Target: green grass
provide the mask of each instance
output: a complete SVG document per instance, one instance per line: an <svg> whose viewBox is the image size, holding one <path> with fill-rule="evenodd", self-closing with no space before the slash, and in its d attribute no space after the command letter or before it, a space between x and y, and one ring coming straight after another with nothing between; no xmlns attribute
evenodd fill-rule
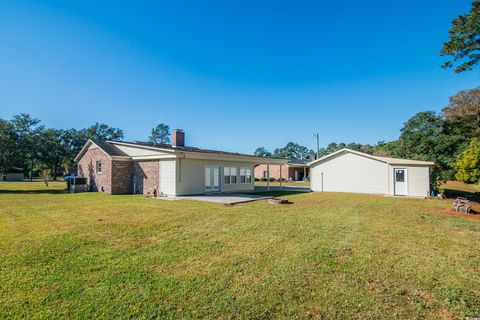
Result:
<svg viewBox="0 0 480 320"><path fill-rule="evenodd" d="M105 319L156 318L253 318L257 319L280 318L346 318L368 319L459 318L480 315L480 220L462 215L454 216L445 211L452 201L407 199L349 194L317 193L287 195L292 204L277 207L261 201L232 207L192 201L164 201L132 195L110 196L100 193L62 194L63 184L55 183L46 188L39 183L0 183L0 318L101 318Z"/></svg>
<svg viewBox="0 0 480 320"><path fill-rule="evenodd" d="M468 184L458 181L448 181L442 186L445 190L445 194L448 198L465 197L476 202L480 202L480 184ZM480 204L474 204L474 208L480 208Z"/></svg>

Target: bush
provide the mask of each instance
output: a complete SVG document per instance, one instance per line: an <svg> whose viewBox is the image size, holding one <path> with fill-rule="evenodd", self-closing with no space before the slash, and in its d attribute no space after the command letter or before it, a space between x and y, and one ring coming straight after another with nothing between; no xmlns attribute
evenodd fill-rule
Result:
<svg viewBox="0 0 480 320"><path fill-rule="evenodd" d="M260 181L264 182L268 180L265 178L260 178L259 181Z"/></svg>
<svg viewBox="0 0 480 320"><path fill-rule="evenodd" d="M260 179L256 178L254 178L254 181L260 181Z"/></svg>

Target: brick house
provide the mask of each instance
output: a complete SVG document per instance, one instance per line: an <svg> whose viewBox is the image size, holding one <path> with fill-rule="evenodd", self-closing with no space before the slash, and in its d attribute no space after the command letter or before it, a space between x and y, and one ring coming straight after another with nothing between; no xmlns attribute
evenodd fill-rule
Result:
<svg viewBox="0 0 480 320"><path fill-rule="evenodd" d="M77 166L77 172L80 177L85 177L90 190L104 192L108 194L128 194L135 193L167 195L180 195L201 194L217 192L235 192L252 191L254 187L254 168L259 165L266 164L273 166L286 165L287 159L267 158L243 154L203 149L185 146L185 133L181 130L174 130L172 134L172 145L155 145L151 143L136 142L96 141L88 140L75 159Z"/></svg>
<svg viewBox="0 0 480 320"><path fill-rule="evenodd" d="M260 179L264 178L265 179L269 177L271 178L278 179L281 177L284 179L294 181L302 181L309 177L309 168L307 164L309 160L288 160L287 164L282 166L276 165L269 165L265 164L259 165L255 167L255 178Z"/></svg>

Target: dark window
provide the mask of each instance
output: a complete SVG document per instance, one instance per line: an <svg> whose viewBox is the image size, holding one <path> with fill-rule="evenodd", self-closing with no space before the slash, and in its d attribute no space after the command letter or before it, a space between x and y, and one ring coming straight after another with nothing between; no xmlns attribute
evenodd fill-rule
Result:
<svg viewBox="0 0 480 320"><path fill-rule="evenodd" d="M101 161L97 161L96 164L96 171L97 173L101 173L102 171L102 163Z"/></svg>
<svg viewBox="0 0 480 320"><path fill-rule="evenodd" d="M395 173L395 181L398 182L404 182L405 180L405 171L403 170L396 170Z"/></svg>

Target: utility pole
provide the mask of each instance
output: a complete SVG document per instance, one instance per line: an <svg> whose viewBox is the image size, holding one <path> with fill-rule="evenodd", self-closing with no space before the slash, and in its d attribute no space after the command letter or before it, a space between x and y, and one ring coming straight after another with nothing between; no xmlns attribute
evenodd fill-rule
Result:
<svg viewBox="0 0 480 320"><path fill-rule="evenodd" d="M314 137L316 138L317 148L317 159L321 158L320 157L320 153L319 140L319 135L318 133L314 133L313 136Z"/></svg>

